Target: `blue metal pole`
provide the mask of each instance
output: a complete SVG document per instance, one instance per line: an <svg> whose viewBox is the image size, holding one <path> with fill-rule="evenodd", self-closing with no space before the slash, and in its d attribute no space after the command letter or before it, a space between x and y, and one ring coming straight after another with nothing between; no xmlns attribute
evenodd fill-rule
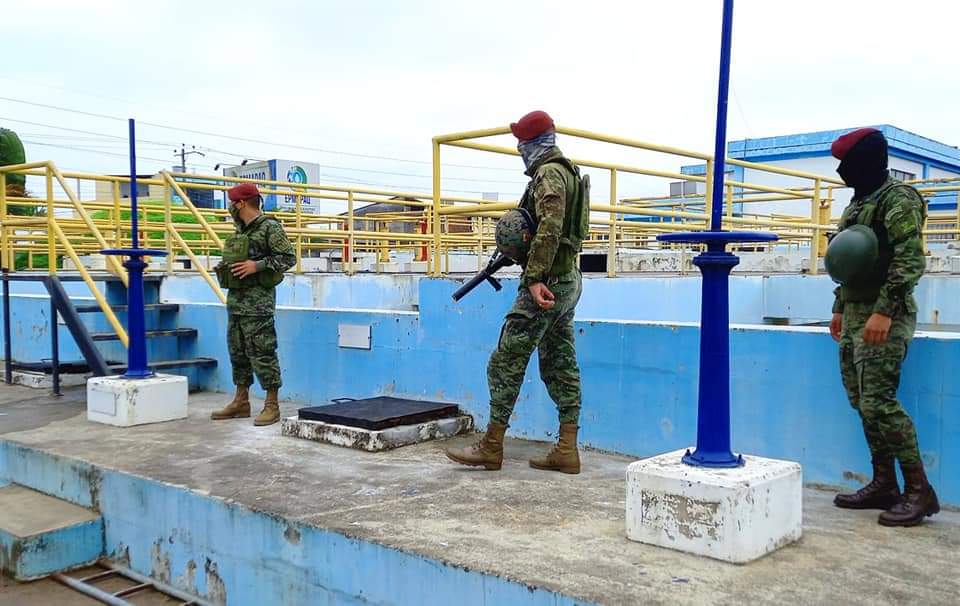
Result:
<svg viewBox="0 0 960 606"><path fill-rule="evenodd" d="M137 198L135 124L134 119L129 119L129 142L131 202L132 248L129 252L129 259L123 264L128 270L129 279L127 301L129 347L127 370L124 376L128 378L144 378L153 374L147 365L145 323L143 273L147 265L142 259L142 252L139 247L138 236L138 213Z"/></svg>
<svg viewBox="0 0 960 606"><path fill-rule="evenodd" d="M722 210L724 188L728 97L731 56L733 15L733 0L724 0L721 42L720 71L719 78L716 129L715 139L712 202L711 231L722 231Z"/></svg>

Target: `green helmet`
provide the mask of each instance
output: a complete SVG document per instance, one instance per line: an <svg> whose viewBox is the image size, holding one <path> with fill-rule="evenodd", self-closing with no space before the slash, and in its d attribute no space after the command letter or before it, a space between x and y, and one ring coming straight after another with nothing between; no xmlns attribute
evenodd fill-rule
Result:
<svg viewBox="0 0 960 606"><path fill-rule="evenodd" d="M497 224L495 237L498 251L503 255L522 265L526 262L530 244L536 230L536 224L530 212L523 208L508 210L500 219Z"/></svg>
<svg viewBox="0 0 960 606"><path fill-rule="evenodd" d="M872 229L866 225L856 224L836 234L831 240L825 255L825 268L832 279L839 284L849 284L866 277L878 259L879 250L878 239Z"/></svg>

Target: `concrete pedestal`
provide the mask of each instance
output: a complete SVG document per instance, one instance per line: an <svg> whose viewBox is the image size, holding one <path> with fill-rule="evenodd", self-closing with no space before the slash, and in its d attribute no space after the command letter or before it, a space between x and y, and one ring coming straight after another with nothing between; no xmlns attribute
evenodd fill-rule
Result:
<svg viewBox="0 0 960 606"><path fill-rule="evenodd" d="M128 379L121 376L97 377L89 379L87 383L87 420L123 427L187 418L188 382L187 377L171 375L157 374L151 377L140 379Z"/></svg>
<svg viewBox="0 0 960 606"><path fill-rule="evenodd" d="M740 467L723 469L688 466L680 461L686 450L680 450L633 463L627 469L626 526L628 539L735 563L747 563L799 539L802 531L802 472L799 463L748 456L744 456L745 464Z"/></svg>

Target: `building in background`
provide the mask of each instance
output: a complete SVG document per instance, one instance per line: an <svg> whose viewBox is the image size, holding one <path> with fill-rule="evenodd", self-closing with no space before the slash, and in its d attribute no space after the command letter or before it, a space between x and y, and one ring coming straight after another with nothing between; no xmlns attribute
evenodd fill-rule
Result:
<svg viewBox="0 0 960 606"><path fill-rule="evenodd" d="M831 155L830 146L839 136L858 127L844 129L732 141L728 145L727 157L838 178L836 171L839 162ZM892 176L901 180L915 180L960 179L960 149L889 125L873 126L883 133L889 143L889 167ZM786 188L809 186L809 181L738 166L727 166L727 178L735 181ZM735 203L734 214L750 213L769 214L806 215L810 214L809 201L778 201L747 204ZM701 195L701 209L704 184L696 182L673 182L669 194L672 198ZM956 193L929 198L930 212L957 210ZM849 188L834 191L832 213L835 218L849 202L852 194ZM682 174L705 176L705 164L682 166Z"/></svg>

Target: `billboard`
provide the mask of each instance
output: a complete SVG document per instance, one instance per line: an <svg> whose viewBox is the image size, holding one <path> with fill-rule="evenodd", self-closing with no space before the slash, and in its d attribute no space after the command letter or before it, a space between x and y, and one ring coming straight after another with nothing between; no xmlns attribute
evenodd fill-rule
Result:
<svg viewBox="0 0 960 606"><path fill-rule="evenodd" d="M249 163L243 166L236 166L223 169L225 176L247 179L260 180L282 181L294 184L301 183L318 183L320 179L320 169L318 164L313 163L278 159ZM296 204L295 196L281 196L274 194L264 195L264 210L268 211L283 210L294 211ZM319 206L320 200L307 197L302 200L301 207L303 212L314 214L319 213Z"/></svg>

